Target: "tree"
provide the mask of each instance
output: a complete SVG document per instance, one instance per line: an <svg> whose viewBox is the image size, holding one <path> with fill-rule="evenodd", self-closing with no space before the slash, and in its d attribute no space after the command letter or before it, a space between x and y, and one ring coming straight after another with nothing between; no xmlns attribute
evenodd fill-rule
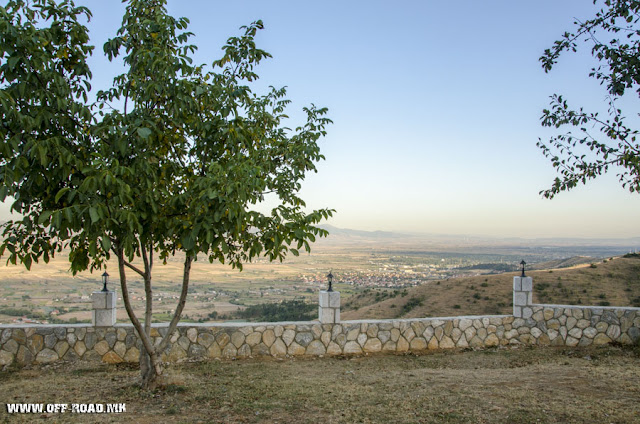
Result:
<svg viewBox="0 0 640 424"><path fill-rule="evenodd" d="M618 170L621 184L632 192L640 192L640 146L637 140L638 130L631 127L617 104L632 89L640 96L640 2L629 0L606 0L602 9L593 18L583 22L576 20L574 32L565 32L552 48L546 50L540 60L545 71L549 73L563 52L576 52L581 42L591 45L591 53L598 65L591 69L589 75L599 81L607 90L608 108L608 117L602 117L596 112L588 112L581 108L573 110L561 95L553 94L550 109L545 109L541 118L543 126L559 128L568 125L579 130L578 134L568 132L551 138L548 145L538 141L538 145L560 174L550 189L540 192L549 199L562 191L569 190L614 168Z"/></svg>
<svg viewBox="0 0 640 424"><path fill-rule="evenodd" d="M290 251L295 256L327 231L314 226L334 213L330 208L304 212L305 204L298 194L303 178L322 157L317 143L329 122L326 108L305 107L307 122L294 130L285 127L286 90L273 88L264 95L254 94L248 84L259 78L253 68L270 55L256 46L254 39L262 21L243 27L244 35L228 38L222 58L213 62L210 70L204 65L194 65L190 56L197 48L189 44L188 19L168 16L164 0L130 0L120 30L103 47L109 60L122 56L126 68L109 89L97 92L97 101L88 103L91 74L87 61L92 51L86 27L79 21L91 18L90 10L67 1L57 4L52 0L14 1L1 8L0 79L1 122L0 199L15 198L11 208L23 218L5 223L0 255L8 253L8 263L30 265L68 249L72 272L103 269L112 254L117 260L122 296L126 310L142 342L140 361L142 386L153 388L162 372L161 355L177 325L185 304L192 262L201 258L230 264L234 269L260 255L282 261ZM155 258L165 261L177 252L185 256L181 293L166 335L155 347L150 336L152 316L152 272ZM127 270L139 275L144 282L146 300L143 323L133 312L127 285ZM270 193L280 203L266 215L255 208Z"/></svg>

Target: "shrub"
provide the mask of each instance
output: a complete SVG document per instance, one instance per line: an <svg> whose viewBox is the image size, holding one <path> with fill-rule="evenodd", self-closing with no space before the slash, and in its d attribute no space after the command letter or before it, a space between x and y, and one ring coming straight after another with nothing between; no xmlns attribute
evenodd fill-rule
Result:
<svg viewBox="0 0 640 424"><path fill-rule="evenodd" d="M272 322L283 321L301 321L315 319L317 311L317 305L306 303L300 300L290 300L279 303L268 303L249 306L245 309L236 313L239 317L251 320Z"/></svg>

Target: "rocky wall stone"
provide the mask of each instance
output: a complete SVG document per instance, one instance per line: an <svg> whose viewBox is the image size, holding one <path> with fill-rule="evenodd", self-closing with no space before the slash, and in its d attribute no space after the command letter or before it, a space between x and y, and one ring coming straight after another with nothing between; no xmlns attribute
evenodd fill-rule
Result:
<svg viewBox="0 0 640 424"><path fill-rule="evenodd" d="M640 342L640 308L608 308L533 304L529 317L495 316L348 321L337 324L321 324L317 322L236 324L181 324L161 355L162 361L179 362L184 360L223 357L273 356L278 357L307 355L311 356L415 352L433 349L480 348L524 344L530 345L575 346L601 345L613 342L631 344ZM99 328L75 326L31 326L0 326L0 366L48 363L63 360L100 360L107 363L138 362L142 345L132 325ZM166 326L152 328L152 342L157 345L167 330Z"/></svg>

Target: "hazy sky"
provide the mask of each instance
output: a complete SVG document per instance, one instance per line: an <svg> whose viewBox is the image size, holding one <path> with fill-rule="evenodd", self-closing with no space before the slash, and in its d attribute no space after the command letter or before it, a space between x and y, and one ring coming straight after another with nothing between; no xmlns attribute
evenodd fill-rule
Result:
<svg viewBox="0 0 640 424"><path fill-rule="evenodd" d="M586 76L593 63L588 53L562 57L558 66L548 75L541 69L538 58L566 30L571 29L573 18L586 19L595 11L589 1L548 0L532 2L508 1L334 1L312 2L298 1L169 1L169 11L175 16L188 16L199 49L195 61L209 63L221 56L220 48L229 36L240 34L239 27L261 18L267 27L257 35L258 45L275 56L257 69L262 78L258 86L289 86L291 127L301 122L299 110L310 103L328 107L334 123L320 146L326 158L304 184L303 196L311 208L330 207L338 211L330 223L340 227L369 230L419 231L436 233L528 237L639 237L640 195L632 195L620 186L615 173L546 201L538 192L550 186L556 173L536 145L538 138L547 138L551 131L540 126L539 118L554 91L565 95L573 105L605 110L605 91ZM121 69L102 58L102 43L118 29L124 6L115 1L86 2L95 14L89 26L94 45L94 88L105 88ZM634 98L627 115L638 108ZM6 204L1 215L6 218Z"/></svg>

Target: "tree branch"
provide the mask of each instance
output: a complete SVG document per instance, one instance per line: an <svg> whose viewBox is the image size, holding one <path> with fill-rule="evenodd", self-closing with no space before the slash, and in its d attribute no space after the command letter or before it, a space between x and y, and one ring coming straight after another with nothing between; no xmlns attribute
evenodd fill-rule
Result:
<svg viewBox="0 0 640 424"><path fill-rule="evenodd" d="M151 269L149 265L148 253L144 244L145 243L140 242L141 251L145 269L144 277L145 297L146 302L145 307L145 330L147 333L150 332L152 317L152 304L153 300L152 296L151 279Z"/></svg>
<svg viewBox="0 0 640 424"><path fill-rule="evenodd" d="M131 269L135 272L137 273L144 278L145 274L144 272L135 266L130 263L126 261L124 261L124 265Z"/></svg>
<svg viewBox="0 0 640 424"><path fill-rule="evenodd" d="M118 248L116 252L118 259L118 267L119 271L123 302L129 318L137 331L140 339L142 342L145 349L150 355L155 353L149 335L144 330L140 322L133 311L129 297L126 279L126 274L124 266L126 265L123 252L121 248Z"/></svg>
<svg viewBox="0 0 640 424"><path fill-rule="evenodd" d="M186 302L191 267L192 261L192 257L187 254L184 264L183 275L182 289L177 307L173 316L167 332L157 347L158 352L162 352L165 348L171 336L175 330L179 321Z"/></svg>

